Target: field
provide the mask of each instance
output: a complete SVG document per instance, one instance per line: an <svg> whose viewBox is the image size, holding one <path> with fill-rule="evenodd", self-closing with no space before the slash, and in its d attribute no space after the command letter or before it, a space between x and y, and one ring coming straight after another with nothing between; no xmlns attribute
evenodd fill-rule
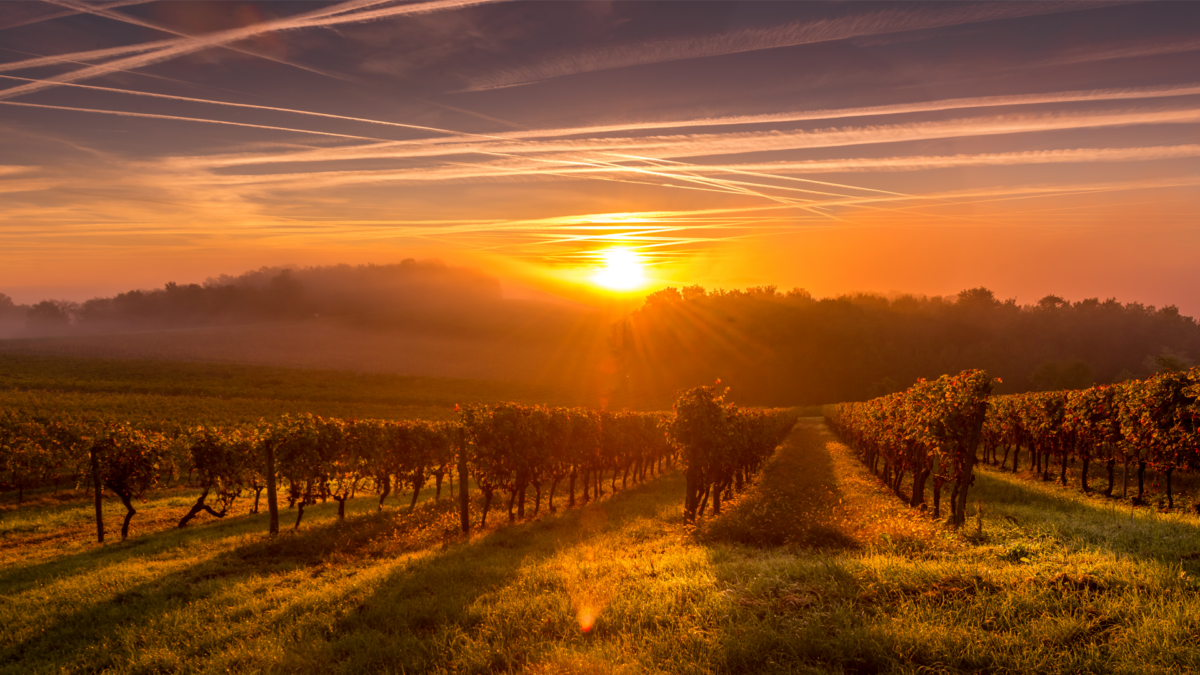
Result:
<svg viewBox="0 0 1200 675"><path fill-rule="evenodd" d="M480 380L237 364L161 361L0 353L0 405L44 411L97 414L153 427L165 420L185 426L203 424L240 425L289 413L310 413L345 418L416 419L446 420L454 418L454 404L511 400L573 406L590 400L588 391L520 381Z"/></svg>
<svg viewBox="0 0 1200 675"><path fill-rule="evenodd" d="M971 518L961 531L951 530L902 505L815 419L805 419L766 465L757 482L720 516L687 528L682 521L683 476L671 471L586 506L508 524L498 517L466 539L456 532L449 500L427 497L411 512L391 500L381 513L370 495L350 501L348 521L338 524L333 503L310 507L300 528L268 541L264 516L240 512L220 521L204 515L184 530L172 526L195 495L180 490L157 492L141 507L130 542L100 546L88 540L89 504L80 495L40 496L0 514L0 667L6 672L92 671L135 672L673 672L1180 672L1200 668L1199 521L1192 516L1121 507L1062 488L984 469L973 488Z"/></svg>
<svg viewBox="0 0 1200 675"><path fill-rule="evenodd" d="M182 370L190 376L245 371L239 364L257 365L259 373L275 372L266 379L282 379L275 388L289 396L318 378L279 374L300 369L322 372L360 373L373 383L431 380L481 380L509 383L520 391L554 390L559 398L565 394L580 404L597 405L607 387L605 366L609 353L607 341L611 319L603 313L573 307L511 300L486 312L462 310L456 313L412 316L400 312L369 316L322 318L243 325L0 339L0 357L42 356L58 362L112 359L124 363L156 363L151 378L158 379L162 365L173 362L209 367ZM235 376L236 385L246 384L246 379ZM132 373L126 370L117 372L118 379ZM394 391L402 398L406 396L402 388ZM348 400L330 395L327 400Z"/></svg>

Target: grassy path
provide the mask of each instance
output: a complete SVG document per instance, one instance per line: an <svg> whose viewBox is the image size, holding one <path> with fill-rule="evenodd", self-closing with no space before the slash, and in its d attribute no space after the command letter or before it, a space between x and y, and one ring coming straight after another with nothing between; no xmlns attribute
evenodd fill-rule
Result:
<svg viewBox="0 0 1200 675"><path fill-rule="evenodd" d="M311 509L301 530L267 542L261 517L250 516L142 535L125 544L81 547L24 561L13 546L38 532L3 529L0 575L0 668L5 672L93 671L142 672L724 673L770 672L1180 672L1200 669L1200 588L1193 579L1196 521L1115 514L1055 490L987 471L971 494L982 502L981 528L954 533L899 504L816 420L805 420L768 464L766 476L718 517L689 532L681 522L682 481L677 473L665 475L587 506L481 532L466 541L455 535L449 502L425 502L410 514L393 508L377 514L370 499L355 500L348 523L337 524L331 504Z"/></svg>

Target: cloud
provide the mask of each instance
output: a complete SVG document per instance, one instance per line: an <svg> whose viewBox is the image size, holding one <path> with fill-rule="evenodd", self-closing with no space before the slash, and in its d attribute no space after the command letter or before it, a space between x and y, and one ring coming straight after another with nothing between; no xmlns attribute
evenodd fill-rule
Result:
<svg viewBox="0 0 1200 675"><path fill-rule="evenodd" d="M285 18L270 20L239 28L217 31L199 36L189 36L122 47L31 59L0 65L0 72L129 54L135 54L37 81L0 90L0 100L28 94L54 87L59 83L76 81L148 66L202 50L223 46L269 32L371 21L383 18L451 10L500 1L496 0L436 0L382 8L374 8L391 0L348 0L339 4Z"/></svg>
<svg viewBox="0 0 1200 675"><path fill-rule="evenodd" d="M78 14L81 10L77 8L56 7L51 3L29 2L18 3L11 2L5 4L5 14L0 20L0 30L8 29L43 22ZM108 9L125 6L144 4L152 0L113 0L115 1L96 3L93 7L100 9Z"/></svg>
<svg viewBox="0 0 1200 675"><path fill-rule="evenodd" d="M863 14L762 28L751 28L727 33L652 40L634 44L617 45L572 52L560 52L537 64L493 73L472 79L463 91L476 91L524 85L576 74L642 65L771 49L885 34L1088 9L1122 3L1072 2L1028 3L993 2L938 5L936 9L887 9Z"/></svg>
<svg viewBox="0 0 1200 675"><path fill-rule="evenodd" d="M121 22L139 26L185 38L192 36L174 30L166 26L112 10L106 6L90 4L81 0L44 0L81 13L86 13ZM241 54L266 60L337 79L351 81L349 77L323 69L313 67L291 61L258 51L254 51L237 46L221 44L221 48Z"/></svg>
<svg viewBox="0 0 1200 675"><path fill-rule="evenodd" d="M1175 38L1159 39L1134 45L1129 45L1078 50L1045 60L1039 65L1069 65L1119 59L1127 59L1183 53L1200 50L1200 38L1190 36L1185 38Z"/></svg>
<svg viewBox="0 0 1200 675"><path fill-rule="evenodd" d="M1190 123L1200 122L1200 109L1189 107L1179 109L1110 111L1091 113L1053 113L1018 115L1002 115L886 125L856 126L810 130L777 130L620 137L558 138L549 140L456 138L397 141L276 153L238 153L185 158L178 161L211 168L278 163L317 162L376 159L402 159L433 158L476 154L505 157L523 156L563 162L616 161L644 158L669 159L905 142L912 141L1138 125Z"/></svg>
<svg viewBox="0 0 1200 675"><path fill-rule="evenodd" d="M905 156L730 164L688 164L677 167L680 172L695 175L745 174L770 179L796 174L812 174L911 171L990 166L1019 166L1044 164L1155 161L1200 157L1200 144L1118 148L1086 148L1004 153L963 154L947 156ZM509 159L482 164L451 164L384 170L338 171L212 176L201 180L209 184L247 185L292 184L295 190L361 184L406 183L414 184L447 182L548 179L575 179L602 174L627 174L631 168L620 164L557 166L521 159Z"/></svg>

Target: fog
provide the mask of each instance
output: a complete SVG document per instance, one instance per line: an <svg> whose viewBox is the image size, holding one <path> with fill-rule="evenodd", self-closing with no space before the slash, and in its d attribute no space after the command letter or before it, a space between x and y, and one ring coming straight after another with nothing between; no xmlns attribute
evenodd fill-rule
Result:
<svg viewBox="0 0 1200 675"><path fill-rule="evenodd" d="M236 276L224 275L208 279L202 284L177 284L172 281L157 289L128 291L111 297L97 297L81 303L49 298L28 306L15 304L7 295L0 295L0 335L7 337L28 337L121 332L159 329L240 325L318 317L344 317L366 322L403 321L406 313L445 314L450 311L483 314L501 300L499 280L471 269L452 267L438 261L417 261L410 259L394 265L344 265L298 268L265 267Z"/></svg>
<svg viewBox="0 0 1200 675"><path fill-rule="evenodd" d="M621 374L617 381L632 395L662 395L679 387L722 379L740 402L776 405L813 404L864 399L905 389L917 380L979 367L1004 380L995 388L998 393L1076 388L1146 376L1162 369L1182 369L1200 360L1200 325L1171 306L1158 307L1097 297L1072 301L1050 294L1031 306L998 300L988 288L974 288L949 297L884 296L861 294L819 299L800 289L781 294L773 287L711 292L699 287L665 289L649 296L645 305L621 324L616 352Z"/></svg>

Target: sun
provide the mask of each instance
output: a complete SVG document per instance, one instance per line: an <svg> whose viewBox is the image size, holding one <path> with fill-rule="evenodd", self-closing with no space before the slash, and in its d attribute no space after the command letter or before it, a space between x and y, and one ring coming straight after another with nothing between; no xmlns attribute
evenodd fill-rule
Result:
<svg viewBox="0 0 1200 675"><path fill-rule="evenodd" d="M637 288L645 282L644 265L639 255L630 249L624 248L613 248L601 253L606 266L592 278L597 284L611 290L623 291Z"/></svg>

